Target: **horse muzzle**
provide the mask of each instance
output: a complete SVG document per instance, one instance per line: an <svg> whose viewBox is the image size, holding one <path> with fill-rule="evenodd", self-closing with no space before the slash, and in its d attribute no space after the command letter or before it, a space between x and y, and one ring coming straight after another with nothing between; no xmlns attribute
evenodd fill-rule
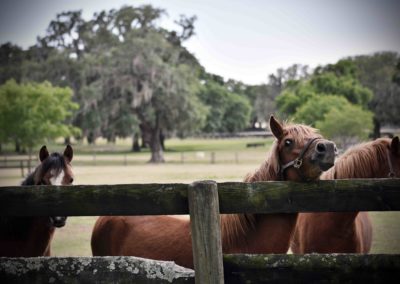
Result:
<svg viewBox="0 0 400 284"><path fill-rule="evenodd" d="M337 149L335 143L325 140L327 141L320 141L315 145L315 149L313 154L312 155L311 160L314 162L318 164L319 168L323 171L325 171L329 169L334 166L335 159L337 155Z"/></svg>
<svg viewBox="0 0 400 284"><path fill-rule="evenodd" d="M61 227L65 226L67 218L68 217L62 216L51 216L50 219L51 226L53 226L57 228L61 228Z"/></svg>

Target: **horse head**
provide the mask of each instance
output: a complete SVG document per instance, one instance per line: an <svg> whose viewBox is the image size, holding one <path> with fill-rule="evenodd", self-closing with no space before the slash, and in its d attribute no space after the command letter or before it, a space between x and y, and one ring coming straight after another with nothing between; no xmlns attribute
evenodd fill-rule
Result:
<svg viewBox="0 0 400 284"><path fill-rule="evenodd" d="M71 163L73 156L73 148L68 144L62 154L55 152L50 155L46 147L47 146L42 146L39 152L39 156L41 163L34 177L35 185L55 185L59 186L64 185L71 185L73 182L73 174L72 170ZM67 217L63 216L49 216L50 226L58 227L62 227L65 225Z"/></svg>
<svg viewBox="0 0 400 284"><path fill-rule="evenodd" d="M277 140L275 145L275 149L279 166L279 176L281 180L304 181L314 180L318 179L322 172L327 170L333 166L337 152L336 145L331 141L325 139L320 135L316 129L302 124L282 124L271 115L270 122L270 130Z"/></svg>

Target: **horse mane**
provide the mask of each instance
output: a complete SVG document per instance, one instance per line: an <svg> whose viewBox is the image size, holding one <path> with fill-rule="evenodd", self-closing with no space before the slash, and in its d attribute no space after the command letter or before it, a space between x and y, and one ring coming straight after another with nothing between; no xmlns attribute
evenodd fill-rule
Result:
<svg viewBox="0 0 400 284"><path fill-rule="evenodd" d="M380 171L383 164L388 164L386 151L390 145L390 138L380 138L373 141L362 143L349 148L335 163L334 167L325 172L321 175L321 179L332 179L355 178L364 178L374 176Z"/></svg>
<svg viewBox="0 0 400 284"><path fill-rule="evenodd" d="M41 180L46 173L51 169L56 171L55 175L58 175L66 166L66 164L63 156L59 153L55 152L48 156L42 163L38 165L32 173L28 175L28 177L20 184L23 186L36 185L40 184Z"/></svg>
<svg viewBox="0 0 400 284"><path fill-rule="evenodd" d="M245 236L248 231L254 229L256 220L254 214L223 214L221 217L221 231L223 242L224 243L231 247L239 243L245 243ZM253 172L246 175L244 179L245 182L270 181L275 181L279 179L280 164L278 144L278 140L275 140L265 160L260 167ZM303 141L311 136L317 137L321 137L317 129L305 125L289 123L285 121L283 125L284 129L284 135L287 135L293 138L296 142Z"/></svg>
<svg viewBox="0 0 400 284"><path fill-rule="evenodd" d="M2 236L11 239L26 240L33 221L35 217L15 217L17 216L6 217L0 216L0 236ZM43 177L49 169L55 170L57 174L64 169L66 165L63 155L57 153L53 153L42 162L42 163L37 166L33 172L26 177L21 184L22 186L26 186L39 185Z"/></svg>

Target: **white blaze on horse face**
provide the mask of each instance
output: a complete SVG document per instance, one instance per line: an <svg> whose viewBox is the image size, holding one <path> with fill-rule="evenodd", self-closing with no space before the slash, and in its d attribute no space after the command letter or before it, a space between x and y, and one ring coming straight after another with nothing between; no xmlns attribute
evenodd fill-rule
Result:
<svg viewBox="0 0 400 284"><path fill-rule="evenodd" d="M52 172L52 178L51 176L50 181L51 185L62 185L62 182L65 174L63 169L62 172L61 170L57 176L54 176L54 172Z"/></svg>

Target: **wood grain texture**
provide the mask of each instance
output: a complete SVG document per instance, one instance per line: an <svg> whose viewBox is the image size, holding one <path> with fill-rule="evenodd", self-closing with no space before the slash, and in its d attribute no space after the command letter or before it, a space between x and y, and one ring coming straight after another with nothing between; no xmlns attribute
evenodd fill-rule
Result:
<svg viewBox="0 0 400 284"><path fill-rule="evenodd" d="M214 284L224 283L223 276L222 250L218 196L217 183L212 181L203 181L201 182L196 182L190 185L188 193L191 224L191 230L193 249L193 253L196 283L207 283Z"/></svg>
<svg viewBox="0 0 400 284"><path fill-rule="evenodd" d="M70 216L127 215L152 215L185 214L189 213L187 197L188 184L128 184L124 185L102 185L56 186L4 187L0 187L0 216L40 216L47 215ZM314 212L393 211L400 211L400 179L354 179L352 180L335 180L304 183L288 182L267 182L245 183L238 182L218 183L219 206L221 213L275 213Z"/></svg>

